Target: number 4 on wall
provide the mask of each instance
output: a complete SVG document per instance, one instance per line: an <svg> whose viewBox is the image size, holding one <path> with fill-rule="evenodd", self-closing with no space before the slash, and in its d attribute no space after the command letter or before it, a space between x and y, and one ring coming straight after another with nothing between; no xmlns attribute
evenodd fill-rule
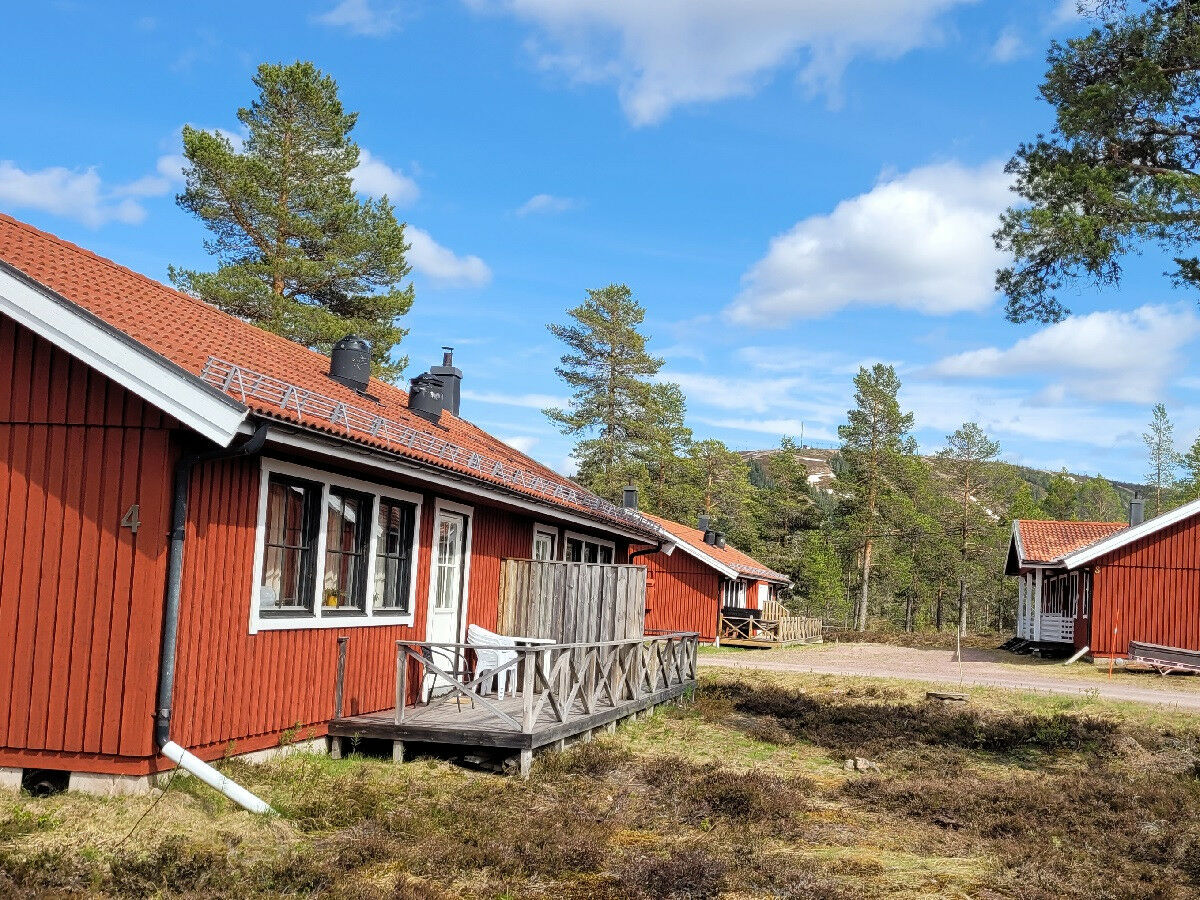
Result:
<svg viewBox="0 0 1200 900"><path fill-rule="evenodd" d="M140 510L139 504L132 504L121 519L120 526L129 528L132 533L136 534L141 523L139 518Z"/></svg>

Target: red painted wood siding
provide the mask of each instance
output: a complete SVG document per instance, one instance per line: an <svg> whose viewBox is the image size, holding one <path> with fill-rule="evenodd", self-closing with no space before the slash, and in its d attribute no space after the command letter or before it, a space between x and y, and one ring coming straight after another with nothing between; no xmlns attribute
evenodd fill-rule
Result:
<svg viewBox="0 0 1200 900"><path fill-rule="evenodd" d="M1097 560L1093 577L1092 652L1100 655L1126 655L1129 640L1200 650L1200 515L1179 523Z"/></svg>
<svg viewBox="0 0 1200 900"><path fill-rule="evenodd" d="M710 567L678 549L670 556L657 552L636 559L645 562L648 575L646 629L660 631L696 631L704 641L715 641L721 577Z"/></svg>
<svg viewBox="0 0 1200 900"><path fill-rule="evenodd" d="M0 536L3 542L0 582L0 765L38 764L81 769L110 766L115 757L144 757L152 752L152 721L165 564L169 472L173 462L170 434L176 424L123 389L8 319L0 321L0 471ZM136 503L140 508L138 532L119 526L126 511ZM75 765L55 765L55 758L75 759Z"/></svg>

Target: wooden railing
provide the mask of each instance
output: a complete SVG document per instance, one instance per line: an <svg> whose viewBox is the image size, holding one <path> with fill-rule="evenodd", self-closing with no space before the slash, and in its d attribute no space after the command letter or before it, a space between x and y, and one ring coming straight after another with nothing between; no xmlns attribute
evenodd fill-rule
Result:
<svg viewBox="0 0 1200 900"><path fill-rule="evenodd" d="M673 633L614 641L561 643L524 647L397 641L396 724L414 724L440 717L447 706L468 704L477 713L483 713L498 728L531 734L539 728L564 724L625 706L645 706L677 696L696 686L697 633ZM473 651L487 649L512 655L510 660L499 668L481 672L461 663ZM502 699L484 694L479 688L501 672L510 671L517 685L515 697ZM422 682L415 693L409 683L410 668L421 674ZM434 692L428 696L426 679L432 679ZM420 695L419 702L409 702L412 692Z"/></svg>
<svg viewBox="0 0 1200 900"><path fill-rule="evenodd" d="M721 616L720 627L720 640L735 640L754 641L764 643L781 643L814 641L822 637L822 620L818 618L788 615L777 619L763 618L733 618Z"/></svg>

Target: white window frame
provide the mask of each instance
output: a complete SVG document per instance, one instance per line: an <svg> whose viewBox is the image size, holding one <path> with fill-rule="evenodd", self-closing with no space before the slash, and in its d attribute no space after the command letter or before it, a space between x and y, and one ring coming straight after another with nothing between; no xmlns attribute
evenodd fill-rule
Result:
<svg viewBox="0 0 1200 900"><path fill-rule="evenodd" d="M428 629L435 600L436 583L435 574L435 558L437 538L437 521L442 512L456 513L464 517L466 525L464 552L461 618L458 627L457 643L464 643L467 625L469 620L470 586L474 514L474 506L454 502L436 497L433 510L433 538L431 542L426 617L426 629ZM428 640L428 631L424 637Z"/></svg>
<svg viewBox="0 0 1200 900"><path fill-rule="evenodd" d="M396 625L412 626L414 622L423 498L421 494L265 457L261 464L250 609L249 634L263 631ZM268 487L271 474L299 478L319 484L321 488L315 567L314 590L312 598L313 612L282 616L260 616L260 593L264 560ZM328 501L330 487L340 487L373 496L363 611L348 612L344 610L326 616L321 601L326 560ZM378 500L381 496L415 506L412 541L408 612L403 614L381 611L377 616L374 607L374 579L379 535Z"/></svg>
<svg viewBox="0 0 1200 900"><path fill-rule="evenodd" d="M538 538L542 536L549 537L551 542L551 553L549 559L552 561L560 559L562 555L562 549L559 545L559 529L555 526L535 522L533 528L533 539L531 547L531 559L536 559L535 552Z"/></svg>
<svg viewBox="0 0 1200 900"><path fill-rule="evenodd" d="M562 541L561 557L565 560L567 545L570 540L574 539L600 546L607 546L611 551L614 564L617 558L616 549L616 543L613 541L584 534L568 530L564 530Z"/></svg>

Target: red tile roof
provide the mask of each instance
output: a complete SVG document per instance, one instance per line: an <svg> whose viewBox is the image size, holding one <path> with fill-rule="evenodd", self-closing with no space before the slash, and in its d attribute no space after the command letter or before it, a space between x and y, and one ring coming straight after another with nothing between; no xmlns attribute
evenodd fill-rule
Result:
<svg viewBox="0 0 1200 900"><path fill-rule="evenodd" d="M790 577L770 569L748 555L728 545L722 548L705 543L703 531L667 519L643 512L642 515L662 528L672 536L682 541L721 564L744 575L758 579L783 583L790 583Z"/></svg>
<svg viewBox="0 0 1200 900"><path fill-rule="evenodd" d="M1048 563L1056 561L1065 555L1094 543L1128 527L1125 522L1089 522L1018 520L1017 524L1023 556L1021 563Z"/></svg>
<svg viewBox="0 0 1200 900"><path fill-rule="evenodd" d="M381 449L605 522L643 534L651 533L636 517L600 499L463 419L444 412L437 427L408 410L406 391L372 378L367 391L380 401L376 404L327 377L329 358L251 325L216 308L61 239L0 213L0 260L196 376L206 377L212 384L212 360L220 360L286 382L318 398L393 422L391 432L418 435L409 445L342 425L259 396L244 397L235 383L226 390L259 416L285 421L347 440Z"/></svg>

